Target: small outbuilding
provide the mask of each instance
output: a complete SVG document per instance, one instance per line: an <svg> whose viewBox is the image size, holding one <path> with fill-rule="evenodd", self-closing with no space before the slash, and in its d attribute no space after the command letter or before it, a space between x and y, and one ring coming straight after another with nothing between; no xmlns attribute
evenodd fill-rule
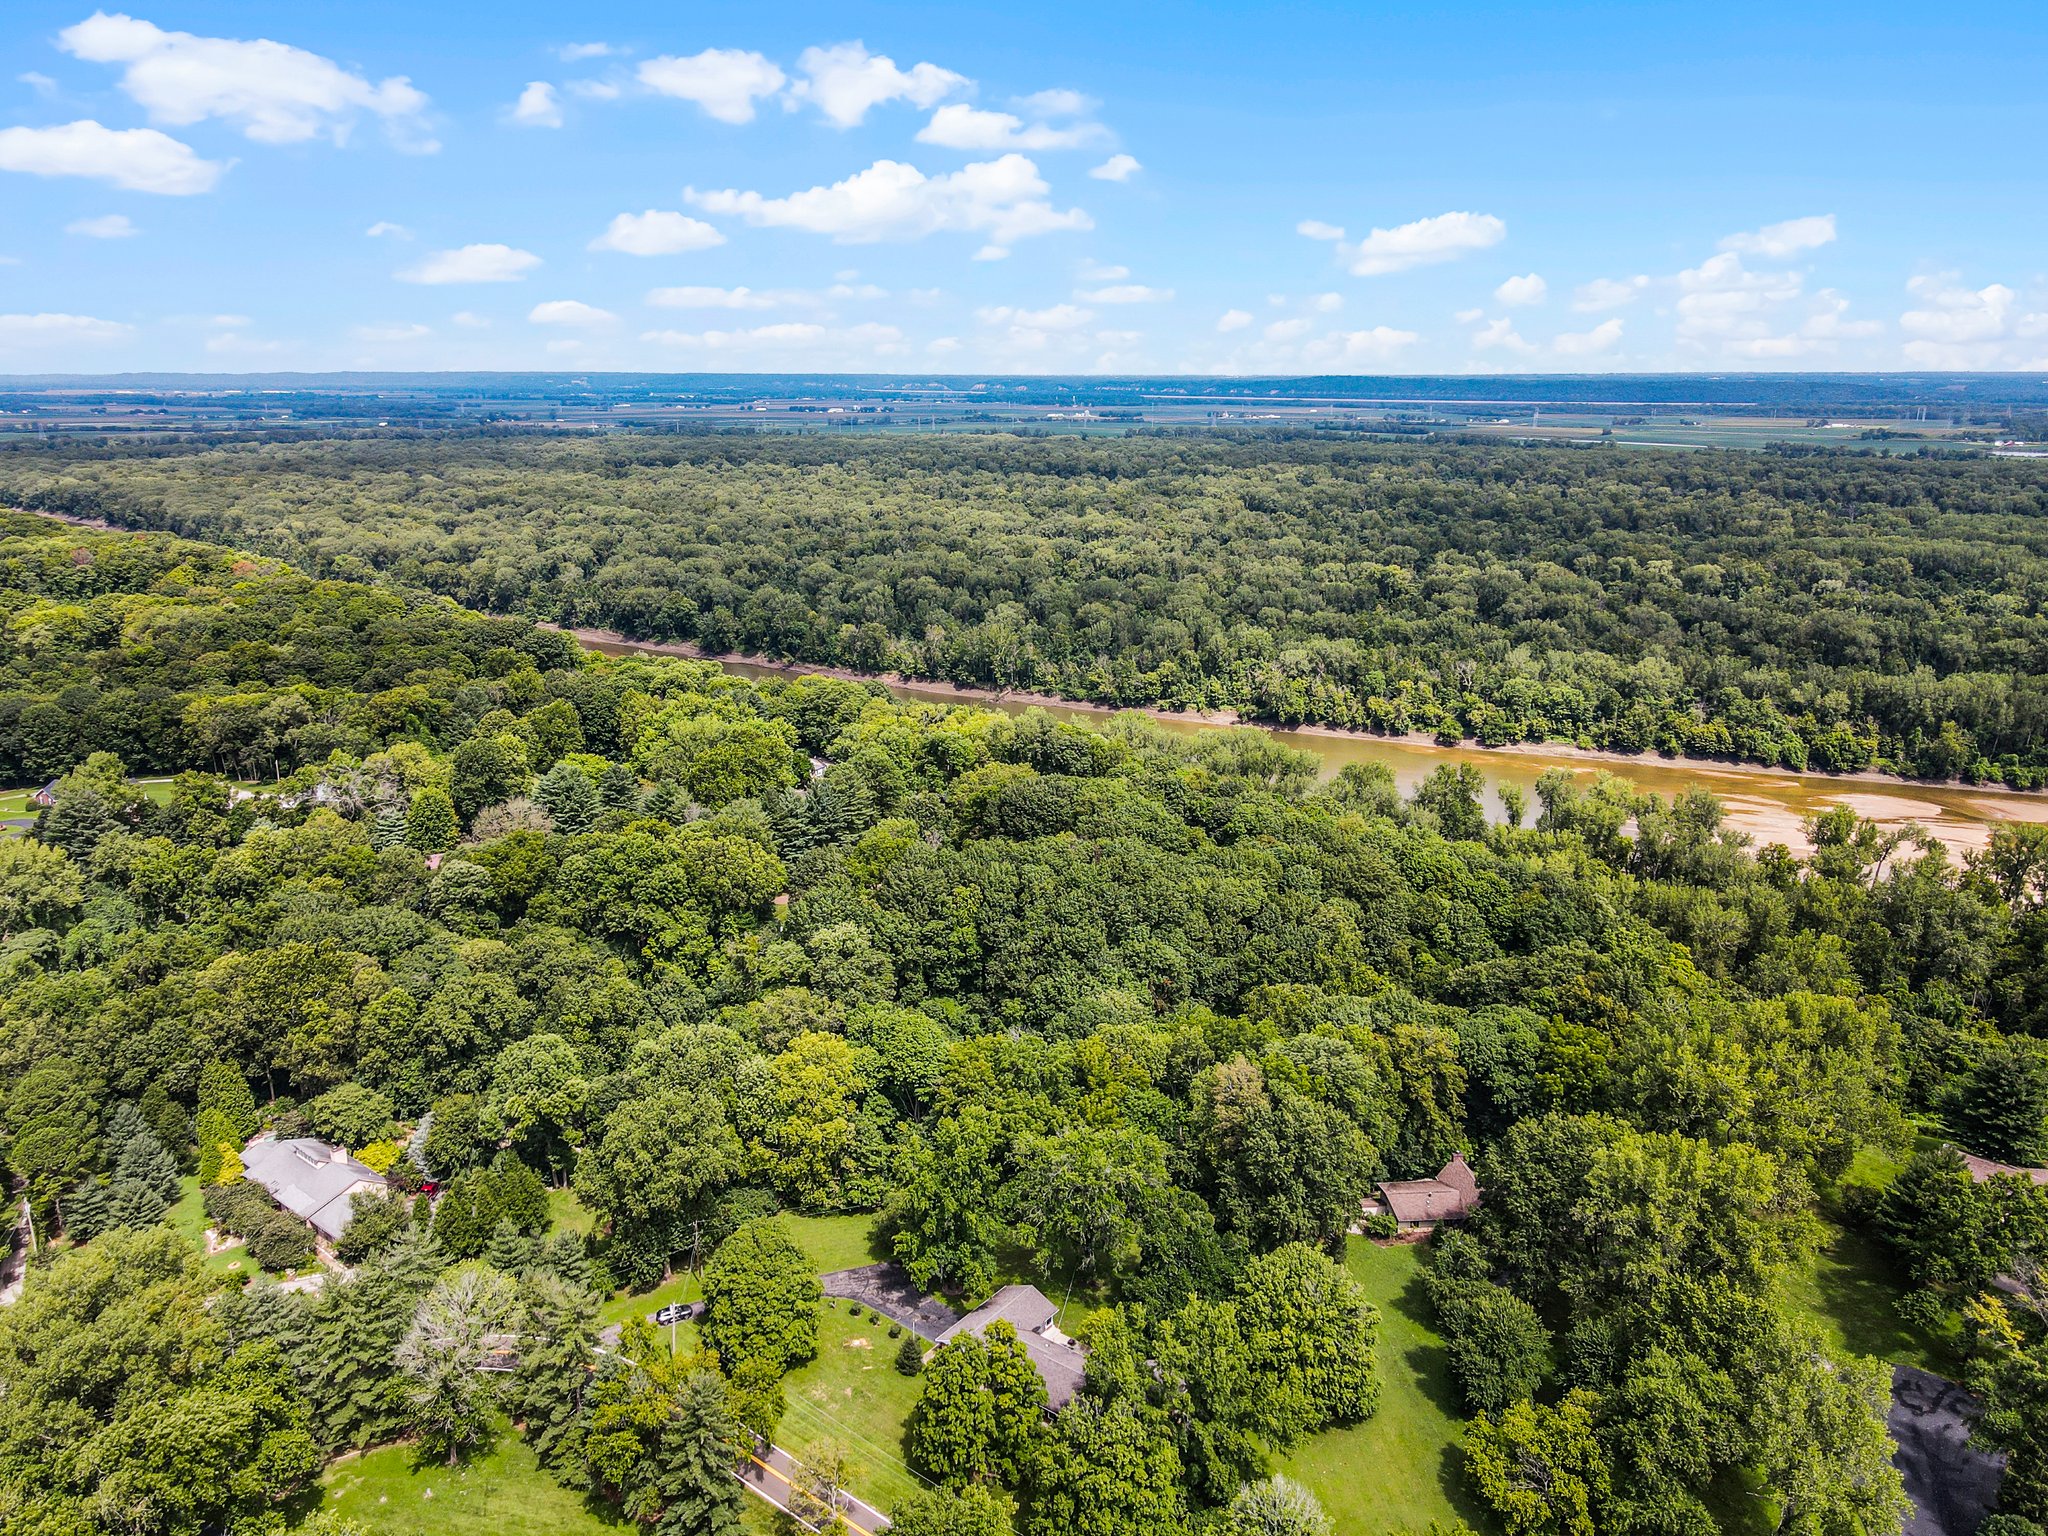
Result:
<svg viewBox="0 0 2048 1536"><path fill-rule="evenodd" d="M1080 1344L1056 1328L1057 1307L1034 1286L1020 1284L1002 1287L983 1306L966 1315L938 1336L939 1347L964 1334L983 1335L987 1327L998 1320L1010 1323L1048 1390L1048 1411L1057 1412L1079 1392L1085 1376L1085 1352Z"/></svg>
<svg viewBox="0 0 2048 1536"><path fill-rule="evenodd" d="M381 1194L388 1186L385 1178L350 1156L347 1150L309 1137L280 1140L268 1135L249 1144L242 1153L244 1175L266 1190L282 1208L305 1221L329 1243L339 1238L349 1221L355 1199L366 1192Z"/></svg>
<svg viewBox="0 0 2048 1536"><path fill-rule="evenodd" d="M1361 1200L1362 1216L1393 1215L1401 1231L1429 1231L1442 1224L1460 1222L1468 1218L1481 1204L1481 1194L1475 1178L1462 1153L1456 1154L1433 1179L1382 1182L1378 1187L1379 1197Z"/></svg>

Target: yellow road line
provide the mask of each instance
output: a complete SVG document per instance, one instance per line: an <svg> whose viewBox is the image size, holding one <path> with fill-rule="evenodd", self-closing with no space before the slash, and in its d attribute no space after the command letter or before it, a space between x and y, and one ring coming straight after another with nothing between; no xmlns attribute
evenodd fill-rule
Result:
<svg viewBox="0 0 2048 1536"><path fill-rule="evenodd" d="M793 1491L793 1485L788 1478L777 1469L750 1452L749 1459L757 1466ZM841 1511L837 1517L857 1536L875 1536ZM741 1478L742 1483L751 1488L755 1486L747 1478ZM756 1492L767 1498L766 1492L755 1487ZM786 1506L778 1505L786 1510Z"/></svg>

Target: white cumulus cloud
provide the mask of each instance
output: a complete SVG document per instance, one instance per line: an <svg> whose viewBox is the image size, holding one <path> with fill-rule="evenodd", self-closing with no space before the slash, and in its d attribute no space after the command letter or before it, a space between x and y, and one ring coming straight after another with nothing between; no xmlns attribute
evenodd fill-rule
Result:
<svg viewBox="0 0 2048 1536"><path fill-rule="evenodd" d="M73 176L104 181L126 190L169 195L189 195L208 192L228 168L228 163L203 159L187 145L154 129L110 129L91 119L46 128L12 127L0 130L0 169L44 176Z"/></svg>
<svg viewBox="0 0 2048 1536"><path fill-rule="evenodd" d="M1019 149L1038 151L1076 148L1099 142L1107 132L1098 123L1086 122L1057 126L1041 121L1029 123L1010 113L981 109L960 102L939 107L915 138L920 142L962 150L978 151Z"/></svg>
<svg viewBox="0 0 2048 1536"><path fill-rule="evenodd" d="M787 78L779 67L760 53L741 50L710 48L690 57L664 56L643 61L636 72L640 83L661 94L693 102L715 120L736 124L750 122L756 114L756 101L782 89Z"/></svg>
<svg viewBox="0 0 2048 1536"><path fill-rule="evenodd" d="M1056 210L1047 199L1049 188L1031 159L1010 153L992 161L971 163L956 172L928 177L911 165L885 159L839 182L776 197L743 190L685 191L687 200L712 213L735 215L758 227L788 228L826 236L845 244L917 239L939 232L979 233L989 241L978 255L998 257L1017 239L1059 231L1092 229L1092 219L1081 209Z"/></svg>
<svg viewBox="0 0 2048 1536"><path fill-rule="evenodd" d="M58 33L57 45L83 61L125 65L121 88L157 121L180 126L217 118L238 126L251 140L275 144L300 142L324 135L341 143L360 114L377 116L401 146L425 151L437 147L424 137L423 120L429 99L401 75L374 82L316 54L275 41L216 38L166 30L124 14L100 12Z"/></svg>
<svg viewBox="0 0 2048 1536"><path fill-rule="evenodd" d="M1999 361L2003 342L2013 332L2017 294L2005 284L1993 283L1978 289L1968 288L1952 274L1915 276L1907 286L1916 304L1899 316L1899 329L1909 338L1902 349L1907 360L1919 366L1947 369L1988 367Z"/></svg>
<svg viewBox="0 0 2048 1536"><path fill-rule="evenodd" d="M1042 331L1070 331L1085 325L1093 318L1093 311L1071 304L1063 303L1036 310L1031 310L1010 306L987 306L976 309L976 318L984 325L1022 327Z"/></svg>
<svg viewBox="0 0 2048 1536"><path fill-rule="evenodd" d="M726 237L712 225L676 211L648 210L639 214L621 213L612 220L605 232L590 242L589 249L611 251L644 257L677 254L707 249L724 244Z"/></svg>
<svg viewBox="0 0 2048 1536"><path fill-rule="evenodd" d="M366 237L373 238L389 237L400 239L411 239L411 231L404 226L394 222L381 220L374 223L365 230Z"/></svg>
<svg viewBox="0 0 2048 1536"><path fill-rule="evenodd" d="M654 289L647 294L645 302L651 306L684 309L768 310L792 302L792 296L771 292L757 291L748 287L675 286Z"/></svg>
<svg viewBox="0 0 2048 1536"><path fill-rule="evenodd" d="M575 300L555 300L538 303L529 311L528 320L536 325L597 326L613 323L617 317L609 311Z"/></svg>
<svg viewBox="0 0 2048 1536"><path fill-rule="evenodd" d="M1831 214L1797 218L1764 226L1754 231L1731 234L1718 243L1721 250L1771 259L1780 259L1832 243L1837 238L1836 217Z"/></svg>
<svg viewBox="0 0 2048 1536"><path fill-rule="evenodd" d="M1174 297L1174 290L1141 284L1115 284L1093 290L1076 292L1076 297L1087 302L1103 304L1132 304L1169 301Z"/></svg>
<svg viewBox="0 0 2048 1536"><path fill-rule="evenodd" d="M874 323L834 328L818 322L777 322L756 327L694 332L659 330L641 333L643 341L684 351L735 356L757 355L788 363L797 354L804 362L818 364L896 356L906 351L902 332L896 326Z"/></svg>
<svg viewBox="0 0 2048 1536"><path fill-rule="evenodd" d="M1498 244L1506 235L1506 223L1493 215L1450 211L1389 229L1375 228L1354 247L1339 247L1354 276L1376 276L1448 261Z"/></svg>
<svg viewBox="0 0 2048 1536"><path fill-rule="evenodd" d="M139 233L138 229L126 215L116 213L76 220L65 226L67 233L97 239L119 239L133 237Z"/></svg>
<svg viewBox="0 0 2048 1536"><path fill-rule="evenodd" d="M123 323L88 316L65 313L0 314L0 349L25 348L48 345L117 342L133 333L133 327Z"/></svg>
<svg viewBox="0 0 2048 1536"><path fill-rule="evenodd" d="M528 82L507 114L507 120L515 125L531 127L560 128L564 121L556 89L551 83L543 81Z"/></svg>
<svg viewBox="0 0 2048 1536"><path fill-rule="evenodd" d="M1341 227L1317 219L1305 219L1296 224L1296 232L1307 238L1324 241L1342 241L1345 237L1345 230Z"/></svg>
<svg viewBox="0 0 2048 1536"><path fill-rule="evenodd" d="M397 273L399 280L412 283L434 285L517 281L542 261L536 254L498 243L481 243L433 253L414 266Z"/></svg>
<svg viewBox="0 0 2048 1536"><path fill-rule="evenodd" d="M1332 333L1305 344L1301 350L1302 361L1318 367L1387 363L1420 340L1419 333L1382 325L1366 329Z"/></svg>
<svg viewBox="0 0 2048 1536"><path fill-rule="evenodd" d="M1111 156L1105 161L1089 170L1088 175L1094 179L1120 183L1142 170L1142 165L1135 157L1127 153L1118 153Z"/></svg>
<svg viewBox="0 0 2048 1536"><path fill-rule="evenodd" d="M1498 285L1494 291L1496 300L1507 306L1525 306L1541 303L1547 296L1547 283L1539 274L1531 273L1520 276L1512 276Z"/></svg>
<svg viewBox="0 0 2048 1536"><path fill-rule="evenodd" d="M1254 316L1245 310L1233 308L1225 311L1218 319L1215 328L1219 333L1229 333L1243 329L1253 324Z"/></svg>
<svg viewBox="0 0 2048 1536"><path fill-rule="evenodd" d="M1626 306L1634 302L1649 285L1649 277L1639 274L1627 279L1598 278L1580 285L1574 291L1573 308L1581 312L1595 313Z"/></svg>
<svg viewBox="0 0 2048 1536"><path fill-rule="evenodd" d="M1511 320L1503 315L1491 321L1472 336L1472 345L1475 350L1500 350L1518 354L1532 353L1536 348L1517 333Z"/></svg>
<svg viewBox="0 0 2048 1536"><path fill-rule="evenodd" d="M593 42L560 45L554 50L558 58L565 62L579 62L591 59L611 56L615 51L611 45L603 42Z"/></svg>
<svg viewBox="0 0 2048 1536"><path fill-rule="evenodd" d="M1552 351L1561 356L1572 357L1596 355L1610 350L1620 342L1625 324L1620 317L1611 317L1585 332L1558 334L1551 342Z"/></svg>
<svg viewBox="0 0 2048 1536"><path fill-rule="evenodd" d="M791 88L792 99L813 103L830 123L843 129L857 126L871 108L901 99L926 109L971 84L964 76L924 61L905 71L887 56L870 54L858 40L826 47L810 47L798 58L802 77Z"/></svg>

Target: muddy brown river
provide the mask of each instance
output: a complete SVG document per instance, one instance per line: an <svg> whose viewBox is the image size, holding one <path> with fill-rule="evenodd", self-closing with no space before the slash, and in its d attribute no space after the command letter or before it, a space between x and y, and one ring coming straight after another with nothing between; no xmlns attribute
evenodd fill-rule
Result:
<svg viewBox="0 0 2048 1536"><path fill-rule="evenodd" d="M1758 847L1776 841L1801 854L1811 851L1803 823L1818 812L1842 804L1887 827L1918 824L1957 856L1986 845L1993 825L2002 821L2048 822L2048 795L1960 784L1923 784L1875 775L1835 776L1693 760L1606 757L1563 747L1480 748L1469 744L1447 748L1424 742L1326 730L1207 723L1168 715L1153 716L1165 729L1189 734L1203 730L1260 730L1319 759L1326 778L1351 763L1379 762L1388 766L1404 795L1444 762L1470 762L1487 777L1486 811L1491 820L1505 819L1498 789L1511 783L1524 790L1533 814L1535 781L1544 772L1561 767L1590 779L1603 770L1629 780L1642 790L1668 796L1695 783L1723 800L1729 825L1749 835ZM969 693L962 690L889 681L890 694L907 701L978 705L1015 714L1039 706L1057 717L1091 721L1108 712L1098 707ZM740 677L792 676L829 670L815 667L720 660L721 668ZM685 648L600 639L585 633L581 643L611 655L677 655Z"/></svg>

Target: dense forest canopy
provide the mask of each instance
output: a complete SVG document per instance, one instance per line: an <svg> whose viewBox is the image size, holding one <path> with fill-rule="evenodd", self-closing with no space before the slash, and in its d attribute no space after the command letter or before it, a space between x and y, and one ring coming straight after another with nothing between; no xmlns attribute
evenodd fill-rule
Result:
<svg viewBox="0 0 2048 1536"><path fill-rule="evenodd" d="M1513 1536L1749 1530L1894 1534L1904 1510L1884 1425L1885 1371L1823 1337L1807 1294L1815 1251L1847 1222L1893 1256L1902 1326L1950 1331L1994 1408L1984 1432L2012 1451L2006 1509L2048 1516L2047 1192L2020 1178L1973 1182L1945 1138L2014 1162L2048 1155L2048 831L2006 826L1969 866L1836 811L1819 820L1810 861L1748 849L1701 792L1663 803L1610 780L1546 779L1532 825L1484 826L1473 771L1446 766L1408 803L1363 767L1319 785L1310 760L1252 732L1182 738L1127 715L1098 728L903 703L854 681L740 681L703 662L602 659L530 624L168 536L87 531L16 515L0 531L7 749L63 775L30 836L0 841L0 1147L44 1241L22 1301L0 1311L0 1525L34 1534L278 1529L301 1519L325 1458L402 1435L453 1464L517 1423L547 1471L613 1515L675 1531L734 1532L736 1448L784 1414L783 1380L818 1351L818 1281L775 1213L858 1214L920 1286L966 1304L1024 1278L1082 1302L1086 1384L1055 1416L1013 1333L943 1348L927 1362L904 1446L939 1492L898 1509L901 1531L1123 1536L1318 1531L1313 1497L1270 1473L1286 1454L1380 1408L1379 1318L1335 1260L1377 1179L1425 1175L1467 1150L1486 1193L1479 1220L1434 1244L1426 1283L1469 1423L1456 1475ZM313 1294L227 1281L161 1219L196 1169L209 1219L275 1271L307 1264L307 1236L240 1177L242 1140L258 1128L339 1139L439 1200L365 1202L336 1248L355 1269ZM995 461L1043 452L1045 516L1086 520L1050 483L1065 462L1092 496L1150 498L1161 476L1271 483L1273 446L1138 443L1144 474L1118 481L1092 447L982 444ZM648 467L641 445L468 444L438 482L559 475L681 497L703 464ZM597 1350L600 1295L650 1285L697 1247L709 1252L701 1345L674 1354L639 1321ZM709 446L770 493L746 518L822 483L845 520L868 468L796 443ZM412 482L404 444L276 466L294 501L318 485ZM1342 475L1456 485L1400 456L1323 459L1289 471L1307 496ZM96 476L216 474L213 456L75 467L73 506ZM1527 476L1602 476L1607 464L1532 456ZM429 524L418 505L365 533L365 549ZM2005 483L1935 477L1914 487L1968 501ZM573 1196L594 1231L550 1230L552 1202ZM612 552L667 536L614 515ZM562 602L554 576L489 603ZM152 795L128 776L143 763L177 777ZM1887 1192L1856 1169L1906 1160ZM394 550L364 563L433 576Z"/></svg>
<svg viewBox="0 0 2048 1536"><path fill-rule="evenodd" d="M1841 771L1867 768L2033 785L2048 777L2047 471L2029 461L1391 444L1251 436L819 438L728 435L583 439L443 435L230 447L53 442L0 452L0 499L260 548L326 576L388 576L480 609L739 651L1119 704L1168 706L1499 743L1547 739Z"/></svg>

